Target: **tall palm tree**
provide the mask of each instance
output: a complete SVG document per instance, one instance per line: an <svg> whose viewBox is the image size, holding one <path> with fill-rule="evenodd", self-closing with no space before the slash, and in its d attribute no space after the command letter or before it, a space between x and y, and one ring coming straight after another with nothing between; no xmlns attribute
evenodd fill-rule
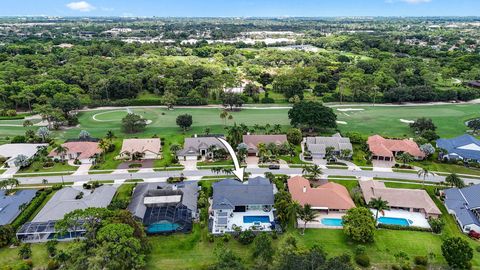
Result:
<svg viewBox="0 0 480 270"><path fill-rule="evenodd" d="M224 122L225 127L226 125L226 120L229 114L228 113L226 110L225 110L220 113L220 117Z"/></svg>
<svg viewBox="0 0 480 270"><path fill-rule="evenodd" d="M182 149L180 145L175 143L173 144L171 144L169 149L172 155L176 155L176 153Z"/></svg>
<svg viewBox="0 0 480 270"><path fill-rule="evenodd" d="M378 222L378 216L379 212L386 210L387 210L390 208L387 201L382 200L381 196L380 198L374 198L370 201L368 205L372 208L376 210L376 212L375 221Z"/></svg>
<svg viewBox="0 0 480 270"><path fill-rule="evenodd" d="M398 157L402 162L404 166L408 163L413 161L414 158L408 153L405 152L401 154Z"/></svg>
<svg viewBox="0 0 480 270"><path fill-rule="evenodd" d="M319 176L323 174L321 167L316 164L312 165L314 166L304 166L302 173L307 174L310 176L310 180L318 180Z"/></svg>
<svg viewBox="0 0 480 270"><path fill-rule="evenodd" d="M418 169L417 174L419 178L422 177L423 179L422 183L422 187L424 187L424 185L426 177L435 175L427 169L425 168L423 168L419 170Z"/></svg>
<svg viewBox="0 0 480 270"><path fill-rule="evenodd" d="M298 218L302 220L304 223L304 225L302 229L302 235L304 235L307 223L310 222L314 221L318 214L311 208L311 205L307 204L303 205L305 206L299 208L298 211Z"/></svg>
<svg viewBox="0 0 480 270"><path fill-rule="evenodd" d="M109 140L105 139L101 139L98 143L98 147L102 150L102 155L104 159L105 157L106 153L110 147L111 146L111 142Z"/></svg>
<svg viewBox="0 0 480 270"><path fill-rule="evenodd" d="M68 151L69 150L68 147L62 145L58 145L55 149L55 152L62 157L62 161L64 160L63 156L66 155L66 154Z"/></svg>
<svg viewBox="0 0 480 270"><path fill-rule="evenodd" d="M109 140L113 140L115 137L115 136L112 130L108 130L105 136L105 138Z"/></svg>

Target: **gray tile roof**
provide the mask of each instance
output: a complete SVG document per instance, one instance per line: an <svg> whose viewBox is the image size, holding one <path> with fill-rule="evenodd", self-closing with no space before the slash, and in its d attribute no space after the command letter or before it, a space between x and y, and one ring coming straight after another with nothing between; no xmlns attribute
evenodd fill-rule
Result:
<svg viewBox="0 0 480 270"><path fill-rule="evenodd" d="M346 149L353 150L353 148L349 138L343 137L338 133L330 137L307 137L306 140L308 150L313 154L325 154L327 147L334 147L336 151L338 151Z"/></svg>
<svg viewBox="0 0 480 270"><path fill-rule="evenodd" d="M135 188L132 197L131 201L127 209L134 215L142 220L144 218L147 208L144 204L144 199L148 192L154 190L162 189L166 190L175 188L183 192L182 199L182 204L189 208L192 212L196 213L197 209L198 186L197 182L186 182L174 185L163 182L159 183L139 183Z"/></svg>
<svg viewBox="0 0 480 270"><path fill-rule="evenodd" d="M212 209L233 209L237 206L254 205L274 205L274 191L273 184L271 184L269 180L261 177L256 177L248 181L248 183L244 183L231 179L227 179L213 184L213 200Z"/></svg>
<svg viewBox="0 0 480 270"><path fill-rule="evenodd" d="M37 190L20 190L15 192L15 194L10 195L6 196L4 191L0 189L0 226L3 225L10 224L21 212L19 208L22 204L28 204L36 195Z"/></svg>
<svg viewBox="0 0 480 270"><path fill-rule="evenodd" d="M480 208L480 185L475 185L467 187L461 189L453 188L445 190L445 203L448 209L454 212L457 218L462 226L473 224L480 226L480 222L478 218L474 215L471 209L475 209Z"/></svg>
<svg viewBox="0 0 480 270"><path fill-rule="evenodd" d="M54 221L62 219L64 215L78 209L85 209L90 207L103 208L108 207L116 192L116 187L109 185L104 185L94 190L87 190L80 188L70 187L66 187L56 192L38 214L34 217L33 222L41 222ZM82 199L74 199L81 192L85 193Z"/></svg>
<svg viewBox="0 0 480 270"><path fill-rule="evenodd" d="M207 149L211 146L214 145L218 148L225 148L223 144L215 137L195 137L193 138L185 138L183 149L177 152L178 157L179 156L196 156L200 154L200 149Z"/></svg>

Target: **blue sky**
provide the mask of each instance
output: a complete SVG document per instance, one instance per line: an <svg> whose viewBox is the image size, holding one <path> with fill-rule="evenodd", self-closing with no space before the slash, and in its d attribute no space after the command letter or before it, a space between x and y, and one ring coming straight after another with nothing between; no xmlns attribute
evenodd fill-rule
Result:
<svg viewBox="0 0 480 270"><path fill-rule="evenodd" d="M1 0L0 16L29 15L82 16L147 16L170 17L216 17L257 16L262 17L285 16L306 16L310 17L321 16L476 16L480 15L480 0Z"/></svg>

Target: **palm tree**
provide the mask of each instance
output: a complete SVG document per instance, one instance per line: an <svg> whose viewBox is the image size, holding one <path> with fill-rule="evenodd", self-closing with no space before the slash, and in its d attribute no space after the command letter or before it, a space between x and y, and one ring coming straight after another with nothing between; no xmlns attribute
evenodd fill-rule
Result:
<svg viewBox="0 0 480 270"><path fill-rule="evenodd" d="M169 149L172 155L176 155L176 153L182 149L180 145L175 143L173 144L171 144Z"/></svg>
<svg viewBox="0 0 480 270"><path fill-rule="evenodd" d="M311 205L307 204L303 205L305 206L299 208L298 211L298 218L302 220L304 223L304 225L302 229L302 235L304 235L307 223L310 222L314 221L318 214L311 208Z"/></svg>
<svg viewBox="0 0 480 270"><path fill-rule="evenodd" d="M465 183L464 182L457 174L453 173L449 175L448 175L445 180L446 183L453 187L454 186L458 188L462 188L465 187Z"/></svg>
<svg viewBox="0 0 480 270"><path fill-rule="evenodd" d="M272 132L276 134L280 134L282 130L281 125L279 124L275 124L272 129Z"/></svg>
<svg viewBox="0 0 480 270"><path fill-rule="evenodd" d="M42 184L47 185L48 184L48 180L46 179L42 179Z"/></svg>
<svg viewBox="0 0 480 270"><path fill-rule="evenodd" d="M104 159L105 157L105 155L108 150L111 146L111 142L109 140L105 139L101 139L98 143L98 147L102 150L102 155Z"/></svg>
<svg viewBox="0 0 480 270"><path fill-rule="evenodd" d="M108 130L105 136L105 138L109 140L113 140L115 137L115 136L112 130Z"/></svg>
<svg viewBox="0 0 480 270"><path fill-rule="evenodd" d="M425 181L426 177L435 175L427 169L425 168L423 168L417 171L418 178L419 177L423 177L422 186L423 188Z"/></svg>
<svg viewBox="0 0 480 270"><path fill-rule="evenodd" d="M220 113L220 117L224 122L225 127L226 125L226 120L229 114L228 113L226 110L225 110Z"/></svg>
<svg viewBox="0 0 480 270"><path fill-rule="evenodd" d="M378 222L378 215L380 211L388 210L390 208L387 201L382 200L381 196L380 198L374 198L370 201L368 205L372 208L376 210L376 212L375 221Z"/></svg>
<svg viewBox="0 0 480 270"><path fill-rule="evenodd" d="M15 187L19 186L20 183L19 180L14 178L9 178L11 179L7 179L6 185L11 187L9 188L7 193L10 193Z"/></svg>
<svg viewBox="0 0 480 270"><path fill-rule="evenodd" d="M404 167L407 163L414 161L413 160L414 158L408 153L405 152L401 154L397 157L402 161Z"/></svg>
<svg viewBox="0 0 480 270"><path fill-rule="evenodd" d="M26 203L22 203L24 204L19 205L18 209L21 213L22 212L26 209L28 204Z"/></svg>
<svg viewBox="0 0 480 270"><path fill-rule="evenodd" d="M68 151L69 150L68 147L62 145L58 145L55 149L55 152L60 156L61 156L62 161L64 160L64 156Z"/></svg>
<svg viewBox="0 0 480 270"><path fill-rule="evenodd" d="M319 176L323 174L321 167L316 164L312 165L314 166L304 166L302 170L303 175L304 174L308 174L310 176L310 180L318 180Z"/></svg>

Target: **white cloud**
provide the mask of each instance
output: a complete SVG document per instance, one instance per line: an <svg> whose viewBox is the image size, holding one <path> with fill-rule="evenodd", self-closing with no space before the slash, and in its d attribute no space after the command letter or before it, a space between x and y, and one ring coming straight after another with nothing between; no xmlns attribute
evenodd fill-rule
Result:
<svg viewBox="0 0 480 270"><path fill-rule="evenodd" d="M69 9L82 12L89 12L95 9L95 7L89 3L85 1L80 1L78 2L73 2L69 3L66 5Z"/></svg>

